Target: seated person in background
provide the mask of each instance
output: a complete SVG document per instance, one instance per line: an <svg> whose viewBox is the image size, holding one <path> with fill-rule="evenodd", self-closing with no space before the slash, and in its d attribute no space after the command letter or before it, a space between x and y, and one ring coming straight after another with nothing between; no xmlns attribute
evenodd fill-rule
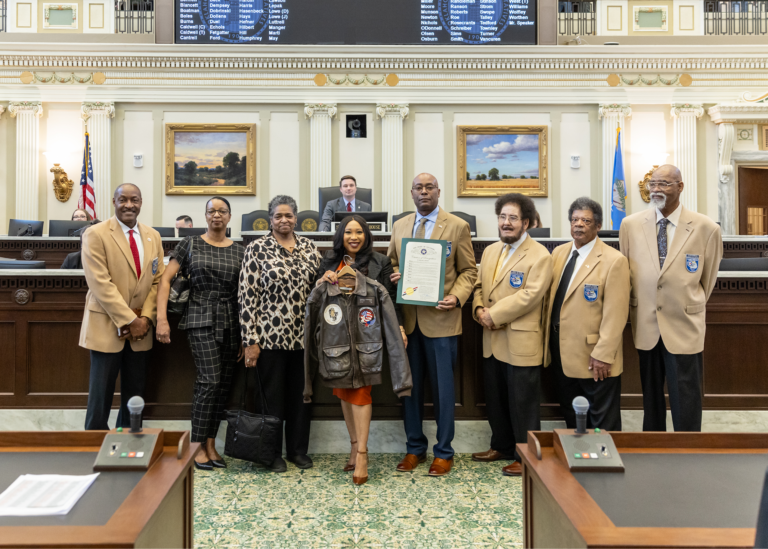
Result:
<svg viewBox="0 0 768 549"><path fill-rule="evenodd" d="M175 228L193 228L193 221L191 217L187 215L182 215L177 218L175 224Z"/></svg>
<svg viewBox="0 0 768 549"><path fill-rule="evenodd" d="M82 269L81 251L79 251L68 254L60 268L63 269ZM98 219L90 221L89 225L87 225L80 230L80 247L82 248L83 235L88 227L101 223ZM81 212L85 210L77 210Z"/></svg>
<svg viewBox="0 0 768 549"><path fill-rule="evenodd" d="M76 209L73 213L71 219L73 221L92 221L93 217L83 209Z"/></svg>
<svg viewBox="0 0 768 549"><path fill-rule="evenodd" d="M357 187L356 180L352 175L344 175L340 181L340 186L342 197L329 201L326 205L321 217L321 222L319 227L319 231L330 231L335 212L343 211L356 212L360 211L364 212L368 212L372 211L371 204L361 201L355 199Z"/></svg>
<svg viewBox="0 0 768 549"><path fill-rule="evenodd" d="M542 222L540 216L540 215L537 210L535 213L535 217L534 221L530 227L528 228L530 229L537 228L541 228L543 227Z"/></svg>

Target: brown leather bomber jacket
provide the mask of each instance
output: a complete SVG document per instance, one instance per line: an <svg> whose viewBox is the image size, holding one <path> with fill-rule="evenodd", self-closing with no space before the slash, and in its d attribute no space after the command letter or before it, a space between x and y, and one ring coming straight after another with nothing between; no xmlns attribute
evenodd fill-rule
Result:
<svg viewBox="0 0 768 549"><path fill-rule="evenodd" d="M322 282L312 291L307 300L304 337L305 359L305 375L304 402L311 402L313 380L318 369L325 387L350 389L380 384L383 362L388 361L394 391L398 397L410 396L412 385L411 372L393 304L387 290L380 284L357 272L356 289L349 295L343 295L338 286Z"/></svg>

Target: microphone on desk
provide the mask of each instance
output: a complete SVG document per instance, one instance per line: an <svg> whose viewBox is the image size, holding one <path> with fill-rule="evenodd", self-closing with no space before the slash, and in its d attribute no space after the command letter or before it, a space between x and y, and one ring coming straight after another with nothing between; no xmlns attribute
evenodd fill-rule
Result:
<svg viewBox="0 0 768 549"><path fill-rule="evenodd" d="M145 403L142 397L138 396L134 396L128 401L127 406L130 413L130 433L138 433L142 431L142 421L141 416Z"/></svg>
<svg viewBox="0 0 768 549"><path fill-rule="evenodd" d="M576 427L575 434L586 434L587 413L589 409L589 402L584 396L579 396L574 399L572 403L576 416Z"/></svg>
<svg viewBox="0 0 768 549"><path fill-rule="evenodd" d="M31 224L29 224L25 227L23 227L18 230L17 235L17 236L21 237L22 236L34 236L34 231Z"/></svg>

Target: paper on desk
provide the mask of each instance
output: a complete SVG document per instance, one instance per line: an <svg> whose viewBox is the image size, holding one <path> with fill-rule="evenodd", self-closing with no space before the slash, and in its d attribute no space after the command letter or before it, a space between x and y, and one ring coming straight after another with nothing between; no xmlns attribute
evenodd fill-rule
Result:
<svg viewBox="0 0 768 549"><path fill-rule="evenodd" d="M20 475L0 496L0 516L41 516L66 515L98 477L99 473L89 475Z"/></svg>

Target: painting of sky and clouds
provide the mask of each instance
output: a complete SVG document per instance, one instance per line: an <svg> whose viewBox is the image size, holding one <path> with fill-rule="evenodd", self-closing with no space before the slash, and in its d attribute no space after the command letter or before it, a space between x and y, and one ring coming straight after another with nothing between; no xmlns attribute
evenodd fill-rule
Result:
<svg viewBox="0 0 768 549"><path fill-rule="evenodd" d="M177 131L174 135L174 177L176 186L246 186L247 132L218 132L214 131L188 132Z"/></svg>
<svg viewBox="0 0 768 549"><path fill-rule="evenodd" d="M467 186L474 189L484 188L488 189L499 187L523 189L528 188L539 188L539 134L466 134L466 150Z"/></svg>

